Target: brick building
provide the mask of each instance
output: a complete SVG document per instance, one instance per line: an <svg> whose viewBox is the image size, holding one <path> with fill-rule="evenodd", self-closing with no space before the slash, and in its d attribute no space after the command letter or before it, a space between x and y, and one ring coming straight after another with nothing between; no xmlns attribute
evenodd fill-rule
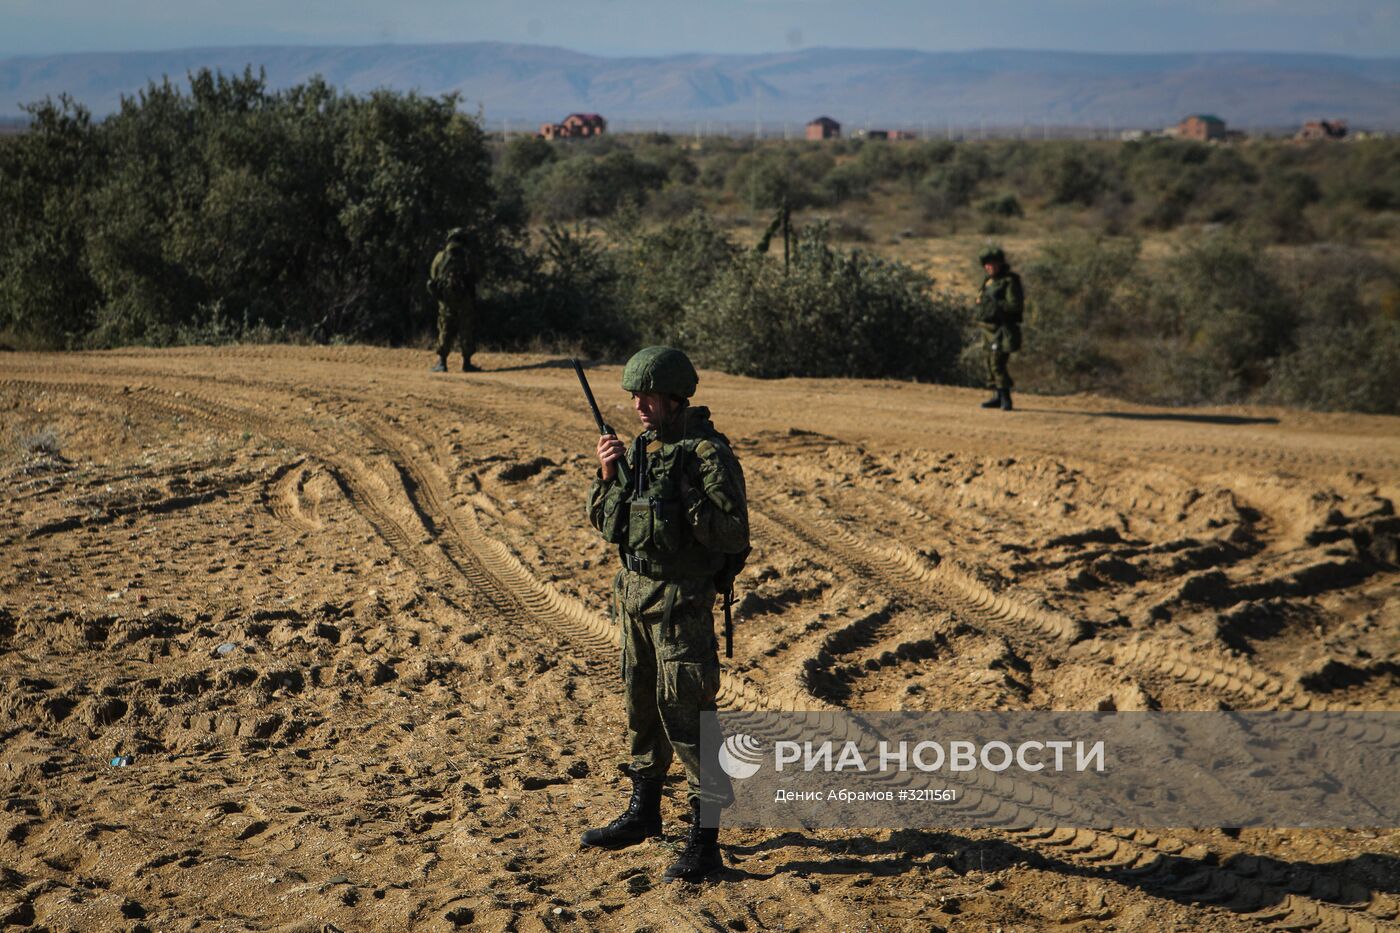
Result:
<svg viewBox="0 0 1400 933"><path fill-rule="evenodd" d="M841 125L836 121L826 116L820 116L806 125L805 138L809 140L839 139L841 135Z"/></svg>
<svg viewBox="0 0 1400 933"><path fill-rule="evenodd" d="M539 135L547 140L562 138L589 138L599 136L606 132L606 121L601 115L594 113L571 113L562 122L541 125Z"/></svg>
<svg viewBox="0 0 1400 933"><path fill-rule="evenodd" d="M1225 121L1216 116L1208 114L1195 114L1187 117L1178 124L1175 135L1179 138L1206 141L1224 140L1226 136L1226 126Z"/></svg>

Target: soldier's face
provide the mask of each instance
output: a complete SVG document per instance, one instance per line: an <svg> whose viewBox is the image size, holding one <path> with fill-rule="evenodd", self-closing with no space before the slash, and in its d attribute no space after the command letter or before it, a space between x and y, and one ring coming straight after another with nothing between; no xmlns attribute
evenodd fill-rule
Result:
<svg viewBox="0 0 1400 933"><path fill-rule="evenodd" d="M632 393L634 409L643 425L646 429L651 430L661 427L673 411L675 403L669 397L655 393Z"/></svg>
<svg viewBox="0 0 1400 933"><path fill-rule="evenodd" d="M986 275L990 276L995 275L998 269L998 264L994 262L989 262L982 264Z"/></svg>

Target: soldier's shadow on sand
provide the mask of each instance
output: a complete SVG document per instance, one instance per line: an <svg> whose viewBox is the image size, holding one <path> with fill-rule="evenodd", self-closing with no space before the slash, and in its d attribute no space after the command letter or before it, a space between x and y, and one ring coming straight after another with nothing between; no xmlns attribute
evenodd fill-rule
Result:
<svg viewBox="0 0 1400 933"><path fill-rule="evenodd" d="M1143 421L1167 421L1234 426L1245 425L1270 425L1279 423L1279 419L1272 417L1258 417L1223 415L1213 415L1186 413L1147 413L1099 411L1082 413L1086 416Z"/></svg>
<svg viewBox="0 0 1400 933"><path fill-rule="evenodd" d="M1236 913L1250 914L1287 908L1290 892L1333 906L1354 911L1360 919L1374 918L1364 908L1379 895L1400 893L1400 857L1374 851L1336 862L1289 861L1266 855L1234 854L1217 861L1157 853L1156 861L1143 865L1098 867L1055 858L1052 852L1021 846L1010 840L974 839L947 832L899 830L886 839L851 834L838 839L817 839L798 832L786 832L754 845L724 845L730 867L715 879L769 878L784 874L883 877L948 868L960 876L975 870L993 872L1015 866L1120 885L1146 895L1192 905L1211 904ZM807 848L815 857L790 860L765 873L749 872L731 860L792 848Z"/></svg>
<svg viewBox="0 0 1400 933"><path fill-rule="evenodd" d="M482 373L501 373L548 369L572 369L572 361L568 358L563 358L532 363L482 369ZM587 370L603 365L608 365L606 361L596 361L580 360L582 367Z"/></svg>
<svg viewBox="0 0 1400 933"><path fill-rule="evenodd" d="M1020 852L1020 848L1003 843L973 841L950 833L898 831L890 840L879 840L863 835L848 835L839 839L818 839L793 830L754 845L724 845L724 849L729 855L745 858L771 851L802 847L824 853L826 857L791 860L766 873L751 872L730 863L728 874L733 877L769 878L784 874L809 875L860 875L874 877L886 877L948 865L960 859L967 859L969 851L976 849L977 853L962 871L983 867L991 868L987 854L991 847L1000 845ZM918 840L908 840L911 835L917 836Z"/></svg>

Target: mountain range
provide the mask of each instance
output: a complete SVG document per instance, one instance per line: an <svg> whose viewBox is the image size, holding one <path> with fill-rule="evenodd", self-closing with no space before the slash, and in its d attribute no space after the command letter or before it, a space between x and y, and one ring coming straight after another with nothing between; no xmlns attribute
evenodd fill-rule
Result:
<svg viewBox="0 0 1400 933"><path fill-rule="evenodd" d="M218 47L146 52L81 53L0 59L0 117L21 116L20 105L66 92L100 116L113 112L125 97L166 76L182 83L187 73L206 67L230 73L262 69L271 88L291 86L317 74L346 92L361 93L381 88L435 95L458 92L464 110L482 113L491 129L517 122L519 130L576 111L600 112L621 129L627 122L676 129L764 124L769 131L827 114L850 127L877 126L918 128L1059 126L1149 128L1173 124L1189 113L1215 113L1233 127L1285 128L1313 118L1341 118L1360 128L1400 130L1400 59L1295 53L1102 54L1014 50L947 52L821 48L752 55L691 54L656 57L601 57L554 47L481 42L427 45Z"/></svg>

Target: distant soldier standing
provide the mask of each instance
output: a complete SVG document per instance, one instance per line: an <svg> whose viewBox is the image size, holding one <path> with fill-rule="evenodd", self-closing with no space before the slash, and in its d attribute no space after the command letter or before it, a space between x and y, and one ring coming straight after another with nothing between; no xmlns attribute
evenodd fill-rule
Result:
<svg viewBox="0 0 1400 933"><path fill-rule="evenodd" d="M980 407L1013 410L1011 390L1014 383L1007 368L1010 355L1021 348L1021 327L1024 309L1024 292L1020 276L1010 269L1003 251L999 248L990 248L979 256L985 275L978 305L978 324L983 330L986 353L988 385L995 393Z"/></svg>
<svg viewBox="0 0 1400 933"><path fill-rule="evenodd" d="M445 372L448 357L454 338L459 339L463 360L462 372L480 371L470 360L475 350L474 325L476 278L468 257L466 231L462 228L455 228L449 232L445 246L433 259L427 286L429 292L438 303L438 323L437 364L432 368L432 372Z"/></svg>
<svg viewBox="0 0 1400 933"><path fill-rule="evenodd" d="M600 467L588 496L588 520L608 542L619 546L623 564L613 583L613 614L623 633L622 672L625 686L632 795L625 811L608 825L583 833L582 844L616 849L662 834L660 802L663 781L673 756L679 757L687 776L691 818L686 847L665 873L665 880L697 880L723 866L717 841L720 809L733 801L732 785L717 763L700 760L701 712L714 711L720 672L712 612L718 588L727 588L750 547L744 477L727 439L712 426L708 409L688 405L699 379L686 354L666 347L650 347L635 354L625 367L622 380L644 429L629 451L613 433L602 436L596 448ZM618 462L627 462L628 485L619 478Z"/></svg>

